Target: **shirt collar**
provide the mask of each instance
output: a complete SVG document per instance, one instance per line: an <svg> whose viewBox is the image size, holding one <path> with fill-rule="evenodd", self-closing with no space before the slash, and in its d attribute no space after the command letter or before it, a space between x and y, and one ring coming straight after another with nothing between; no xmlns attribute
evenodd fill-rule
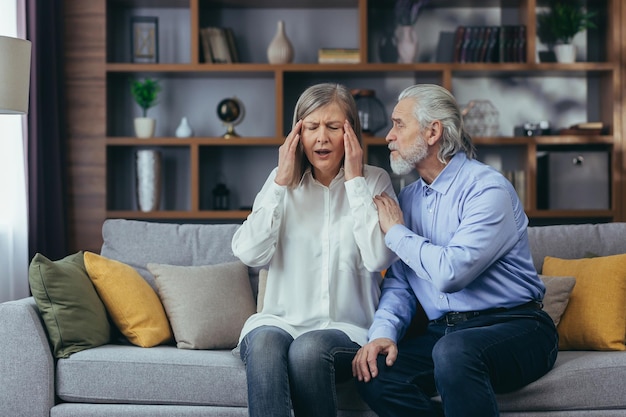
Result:
<svg viewBox="0 0 626 417"><path fill-rule="evenodd" d="M461 169L467 160L466 154L462 152L459 152L453 156L448 163L431 184L429 185L423 182L425 188L430 188L441 194L446 194L450 188Z"/></svg>
<svg viewBox="0 0 626 417"><path fill-rule="evenodd" d="M300 181L299 185L303 184L305 180L318 183L315 179L312 174L312 169L310 165L305 171ZM331 181L329 188L333 185L336 181L341 180L343 181L344 175L344 168L342 164L338 173L335 178Z"/></svg>

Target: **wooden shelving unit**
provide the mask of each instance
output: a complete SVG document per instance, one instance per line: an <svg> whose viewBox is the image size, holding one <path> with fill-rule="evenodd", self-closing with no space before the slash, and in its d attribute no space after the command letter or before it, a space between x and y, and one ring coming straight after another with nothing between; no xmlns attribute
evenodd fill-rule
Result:
<svg viewBox="0 0 626 417"><path fill-rule="evenodd" d="M106 0L106 41L105 86L107 98L106 135L106 217L159 220L242 221L249 211L238 206L250 206L254 195L251 191L265 178L273 162L272 157L288 132L295 99L307 83L325 80L359 84L369 83L407 85L405 80L439 83L456 94L457 87L482 78L504 81L512 78L535 80L553 77L586 81L590 85L587 96L593 98L596 108L589 112L609 126L609 132L599 136L558 135L527 137L474 137L479 151L508 152L513 149L525 174L526 213L536 223L559 223L571 221L623 221L626 189L622 181L623 153L621 44L626 43L619 24L626 15L620 0L605 0L594 2L605 22L588 40L588 49L602 48L598 62L578 62L571 64L541 63L536 60L539 43L536 37L536 11L543 6L540 0L444 0L428 5L429 13L453 13L455 8L515 11L516 23L526 25L526 63L478 63L418 62L411 64L380 63L373 48L380 29L376 22L390 16L392 2L379 0L347 0L335 1L289 0L256 1L250 0ZM238 41L243 47L243 62L234 64L212 64L202 62L199 28L208 25L231 25L237 12L247 18L257 13L261 19L256 22L260 32L271 32L277 16L307 13L312 11L331 17L338 12L348 16L352 27L351 46L360 48L362 64L318 64L314 61L280 65L268 65L261 51L252 52L248 47L258 40L248 31L234 27ZM178 139L167 133L149 140L133 138L129 128L133 104L125 87L128 77L156 76L184 92L169 92L166 100L175 104L159 104L172 114L187 99L197 101L211 96L218 87L259 84L260 97L247 98L246 111L250 118L268 123L260 131L230 140L220 139L217 128L187 139ZM537 209L537 155L544 150L587 146L609 152L610 201L606 210L555 210ZM155 212L144 213L135 209L132 182L132 152L141 147L157 147L165 152L173 152L174 175L184 175L169 183L169 187L187 188L185 201L170 201L168 207ZM120 39L126 40L128 15L151 13L161 16L170 14L186 23L176 26L180 38L189 40L175 47L187 51L182 57L153 64L134 64L125 60ZM226 211L211 210L210 190L224 172L232 172L235 168L211 169L221 163L229 165L240 158L246 171L230 183L234 188L254 180L255 185L244 191L232 189L240 195L239 204ZM384 132L365 139L363 145L368 162L379 163L385 150ZM387 88L381 98L390 109L400 88L395 85ZM305 29L290 32L298 50ZM255 171L254 166L256 153L266 161ZM213 119L211 106L207 104L206 119ZM324 31L340 30L332 26L323 26ZM325 22L317 21L314 25L317 31ZM267 23L268 10L276 15ZM245 87L242 91L247 94L255 88ZM511 102L517 101L515 95L510 95ZM315 49L317 39L310 41Z"/></svg>

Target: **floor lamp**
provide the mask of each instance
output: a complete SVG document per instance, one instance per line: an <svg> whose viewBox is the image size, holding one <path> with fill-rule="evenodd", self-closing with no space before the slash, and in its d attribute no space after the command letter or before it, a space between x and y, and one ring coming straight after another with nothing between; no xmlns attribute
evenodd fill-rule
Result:
<svg viewBox="0 0 626 417"><path fill-rule="evenodd" d="M0 36L0 114L24 114L28 113L30 77L31 47L31 41L10 37ZM28 296L28 283L23 287L10 280L0 285L5 288L4 284L8 285L8 300ZM6 132L0 131L0 142L6 139ZM3 275L4 268L0 268L0 275ZM0 217L0 225L4 220ZM25 255L27 255L27 243L26 245ZM1 298L0 301L7 301ZM11 277L9 268L9 277Z"/></svg>
<svg viewBox="0 0 626 417"><path fill-rule="evenodd" d="M26 40L4 36L0 36L0 114L25 114L28 112L30 70L31 52L31 42Z"/></svg>

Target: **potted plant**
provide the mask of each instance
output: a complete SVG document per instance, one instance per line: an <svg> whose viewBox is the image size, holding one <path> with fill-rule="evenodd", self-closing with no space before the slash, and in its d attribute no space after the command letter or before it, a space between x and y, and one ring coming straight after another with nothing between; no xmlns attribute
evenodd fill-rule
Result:
<svg viewBox="0 0 626 417"><path fill-rule="evenodd" d="M418 41L414 32L413 26L416 22L422 7L428 4L432 0L396 0L394 11L396 22L396 35L398 54L398 63L412 63L417 52Z"/></svg>
<svg viewBox="0 0 626 417"><path fill-rule="evenodd" d="M574 62L576 54L575 46L571 43L573 38L577 33L590 28L595 28L596 26L593 20L596 14L595 12L586 10L578 0L549 0L549 10L544 13L538 14L537 18L538 22L538 35L542 42L553 47L558 62Z"/></svg>
<svg viewBox="0 0 626 417"><path fill-rule="evenodd" d="M147 117L147 112L149 108L154 107L157 103L157 97L161 89L158 80L147 78L142 81L140 80L133 80L131 84L131 92L133 97L136 102L142 109L142 117L136 117L134 123L136 136L140 138L148 138L154 135L156 120L152 118Z"/></svg>

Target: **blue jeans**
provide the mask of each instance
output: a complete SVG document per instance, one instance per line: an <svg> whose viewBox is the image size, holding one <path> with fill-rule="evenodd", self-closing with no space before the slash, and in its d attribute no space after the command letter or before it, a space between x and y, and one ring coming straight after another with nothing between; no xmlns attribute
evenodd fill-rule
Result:
<svg viewBox="0 0 626 417"><path fill-rule="evenodd" d="M296 417L321 417L337 415L337 405L335 383L352 379L351 362L359 346L340 330L321 330L304 333L295 339L287 332L274 326L263 326L250 331L241 342L240 356L246 367L249 417L290 417L292 406Z"/></svg>
<svg viewBox="0 0 626 417"><path fill-rule="evenodd" d="M544 375L553 367L558 351L558 337L555 326L549 316L542 310L523 309L493 313L479 316L451 326L430 322L424 334L402 340L398 346L398 358L392 367L386 366L384 356L380 355L377 362L379 375L367 383L357 381L357 387L362 397L380 417L394 416L399 417L413 416L480 417L499 416L495 394L516 390ZM437 392L441 397L442 403L430 400Z"/></svg>

